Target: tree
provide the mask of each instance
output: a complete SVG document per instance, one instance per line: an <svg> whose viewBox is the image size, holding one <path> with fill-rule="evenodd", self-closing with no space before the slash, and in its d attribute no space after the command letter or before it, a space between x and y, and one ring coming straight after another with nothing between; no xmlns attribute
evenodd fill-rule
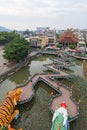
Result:
<svg viewBox="0 0 87 130"><path fill-rule="evenodd" d="M22 39L24 38L16 37L14 40L9 43L5 45L4 50L3 58L4 56L4 58L11 62L20 62L18 61L23 60L27 57L29 49L29 44L26 40Z"/></svg>
<svg viewBox="0 0 87 130"><path fill-rule="evenodd" d="M87 41L85 41L86 45L87 48Z"/></svg>
<svg viewBox="0 0 87 130"><path fill-rule="evenodd" d="M56 36L58 39L60 35L58 34L56 34Z"/></svg>
<svg viewBox="0 0 87 130"><path fill-rule="evenodd" d="M71 49L73 49L77 46L75 45L69 45L70 50Z"/></svg>
<svg viewBox="0 0 87 130"><path fill-rule="evenodd" d="M10 32L0 32L0 45L4 45L7 44L12 41L15 37L19 37L19 35L14 31Z"/></svg>
<svg viewBox="0 0 87 130"><path fill-rule="evenodd" d="M58 42L57 47L62 48L63 46L60 42L59 44Z"/></svg>
<svg viewBox="0 0 87 130"><path fill-rule="evenodd" d="M24 32L24 34L25 34L29 35L30 33L30 32L27 28Z"/></svg>

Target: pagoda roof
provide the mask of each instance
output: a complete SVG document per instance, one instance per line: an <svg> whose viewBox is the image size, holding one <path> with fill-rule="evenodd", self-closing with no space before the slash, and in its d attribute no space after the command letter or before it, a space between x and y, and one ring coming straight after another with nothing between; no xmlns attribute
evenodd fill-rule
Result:
<svg viewBox="0 0 87 130"><path fill-rule="evenodd" d="M71 30L67 30L66 32L59 37L58 41L61 42L66 41L67 40L73 42L71 43L76 43L78 40L75 36Z"/></svg>

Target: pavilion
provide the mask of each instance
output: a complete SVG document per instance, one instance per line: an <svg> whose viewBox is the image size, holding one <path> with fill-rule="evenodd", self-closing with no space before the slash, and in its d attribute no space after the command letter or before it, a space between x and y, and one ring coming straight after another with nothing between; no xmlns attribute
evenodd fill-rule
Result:
<svg viewBox="0 0 87 130"><path fill-rule="evenodd" d="M78 39L77 38L73 33L72 30L69 29L61 35L58 40L59 44L62 44L64 49L68 47L70 46L68 45L72 45L77 46Z"/></svg>

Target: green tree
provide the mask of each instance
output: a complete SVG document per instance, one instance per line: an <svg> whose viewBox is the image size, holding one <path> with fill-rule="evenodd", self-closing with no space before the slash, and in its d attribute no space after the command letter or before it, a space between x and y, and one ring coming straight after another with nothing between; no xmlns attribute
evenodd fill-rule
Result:
<svg viewBox="0 0 87 130"><path fill-rule="evenodd" d="M86 48L87 46L87 41L85 42L86 44Z"/></svg>
<svg viewBox="0 0 87 130"><path fill-rule="evenodd" d="M56 37L59 38L59 34L56 34Z"/></svg>
<svg viewBox="0 0 87 130"><path fill-rule="evenodd" d="M15 37L15 39L9 43L5 45L4 50L4 52L3 57L9 61L12 62L20 62L18 61L23 60L27 57L29 49L29 43L25 40L24 39L19 37Z"/></svg>
<svg viewBox="0 0 87 130"><path fill-rule="evenodd" d="M0 45L4 45L12 41L15 37L19 37L19 35L14 31L10 32L0 32Z"/></svg>
<svg viewBox="0 0 87 130"><path fill-rule="evenodd" d="M73 49L77 46L73 45L69 45L70 50L71 49Z"/></svg>
<svg viewBox="0 0 87 130"><path fill-rule="evenodd" d="M59 44L58 42L57 47L62 48L63 46L60 42Z"/></svg>
<svg viewBox="0 0 87 130"><path fill-rule="evenodd" d="M31 32L27 29L26 29L23 34L25 34L29 35L30 33Z"/></svg>

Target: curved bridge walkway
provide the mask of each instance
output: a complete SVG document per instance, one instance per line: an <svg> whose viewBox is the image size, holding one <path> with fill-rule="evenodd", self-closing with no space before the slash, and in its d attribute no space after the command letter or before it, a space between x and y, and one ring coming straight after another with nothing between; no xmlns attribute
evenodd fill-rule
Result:
<svg viewBox="0 0 87 130"><path fill-rule="evenodd" d="M55 68L53 67L55 66L50 65L46 65L47 68L52 70L58 73L54 74L35 74L30 80L30 81L23 86L19 86L22 87L23 91L19 104L22 104L31 100L34 95L34 88L35 84L39 81L43 81L44 82L57 91L60 96L56 96L55 98L52 98L52 100L50 104L50 109L54 111L55 110L57 109L61 102L65 101L67 105L67 107L69 114L70 115L72 120L73 120L78 117L78 111L79 113L78 105L71 99L70 95L70 91L64 87L62 86L63 85L51 79L53 78L50 77L66 78L70 76L70 75L62 71Z"/></svg>

